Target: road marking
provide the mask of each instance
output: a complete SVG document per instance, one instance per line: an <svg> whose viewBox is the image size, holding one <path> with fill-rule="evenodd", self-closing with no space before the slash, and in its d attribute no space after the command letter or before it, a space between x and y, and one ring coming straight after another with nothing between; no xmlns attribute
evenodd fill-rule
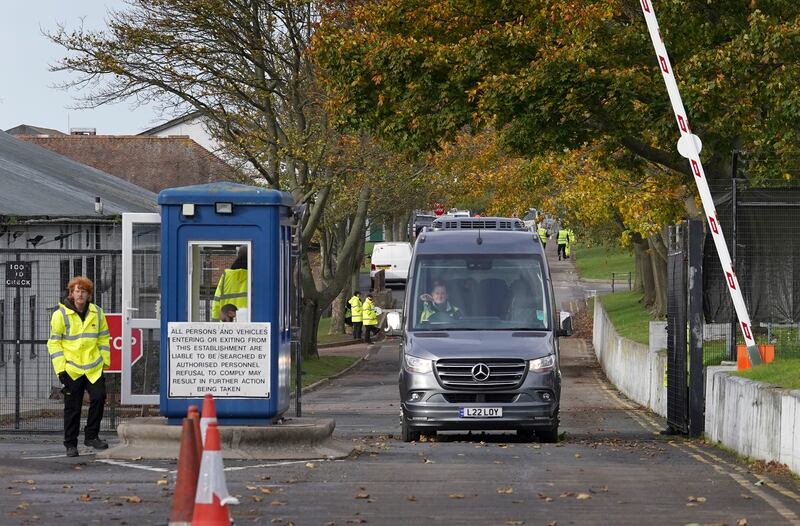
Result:
<svg viewBox="0 0 800 526"><path fill-rule="evenodd" d="M730 477L741 486L753 494L759 497L791 524L800 526L800 519L797 514L788 508L784 504L755 485L740 473L750 474L743 468L730 463L712 453L708 452L689 442L678 443L674 441L668 441L669 444L695 460L710 466L719 473ZM609 383L596 369L593 374L602 389L610 399L643 428L658 434L660 427L658 422L627 398L622 398L616 391L609 387ZM752 475L763 480L766 486L783 495L800 503L800 496L763 476ZM588 350L588 344L583 340L579 340L583 350L591 355ZM720 464L730 467L736 472L726 470ZM711 458L713 462L703 457L703 454ZM693 449L696 453L691 452L688 448Z"/></svg>
<svg viewBox="0 0 800 526"><path fill-rule="evenodd" d="M109 459L99 459L96 461L112 465L131 468L164 473L168 473L172 472L169 469L150 466L145 465L133 464L129 462L113 460Z"/></svg>
<svg viewBox="0 0 800 526"><path fill-rule="evenodd" d="M51 459L56 458L67 458L65 454L61 452L61 454L43 456L23 457L21 458L24 460ZM80 451L78 456L93 456L96 454L88 450L86 451Z"/></svg>
<svg viewBox="0 0 800 526"><path fill-rule="evenodd" d="M282 466L302 463L315 462L321 463L331 461L328 459L308 459L301 460L277 462L262 464L258 464L243 466L224 467L224 471L229 472L239 471L248 469L259 468L265 468ZM135 464L130 462L107 459L98 459L97 461L112 465L117 465L117 466L171 474L177 473L177 469L160 468L143 464ZM40 457L44 459L49 457Z"/></svg>

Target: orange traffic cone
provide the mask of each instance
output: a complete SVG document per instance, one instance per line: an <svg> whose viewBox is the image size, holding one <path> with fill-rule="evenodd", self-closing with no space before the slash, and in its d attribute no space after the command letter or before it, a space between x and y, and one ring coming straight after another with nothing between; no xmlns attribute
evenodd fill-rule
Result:
<svg viewBox="0 0 800 526"><path fill-rule="evenodd" d="M219 432L216 422L210 422L207 427L205 444L197 487L192 523L192 526L230 526L231 522L228 508L228 504L239 504L238 499L229 495L225 479Z"/></svg>
<svg viewBox="0 0 800 526"><path fill-rule="evenodd" d="M191 524L200 466L200 456L197 450L197 442L196 437L199 432L196 428L196 422L189 418L184 418L178 462L177 477L171 510L168 523L169 526L187 526Z"/></svg>
<svg viewBox="0 0 800 526"><path fill-rule="evenodd" d="M190 405L188 409L187 416L192 422L195 429L194 437L196 442L197 462L199 467L203 448L203 440L200 425L200 414L197 405Z"/></svg>
<svg viewBox="0 0 800 526"><path fill-rule="evenodd" d="M204 446L206 442L206 434L208 425L212 422L217 423L215 404L212 394L205 394L202 407L202 415L200 419L201 438Z"/></svg>

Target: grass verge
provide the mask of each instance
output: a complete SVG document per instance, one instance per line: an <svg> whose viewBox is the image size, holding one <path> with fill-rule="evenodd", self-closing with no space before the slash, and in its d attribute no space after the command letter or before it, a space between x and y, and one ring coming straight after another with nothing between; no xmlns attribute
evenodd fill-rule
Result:
<svg viewBox="0 0 800 526"><path fill-rule="evenodd" d="M325 378L333 376L337 374L353 364L357 359L356 357L346 356L324 356L317 358L303 360L302 369L302 388L311 385ZM292 365L291 388L294 389L295 369Z"/></svg>
<svg viewBox="0 0 800 526"><path fill-rule="evenodd" d="M352 336L348 334L328 334L330 329L331 317L321 318L319 324L317 335L317 344L346 343L352 341Z"/></svg>
<svg viewBox="0 0 800 526"><path fill-rule="evenodd" d="M604 295L599 298L611 322L619 335L631 340L645 345L649 345L649 324L651 317L641 302L643 296L641 292L631 291Z"/></svg>
<svg viewBox="0 0 800 526"><path fill-rule="evenodd" d="M603 279L610 280L613 273L634 273L635 269L634 257L632 253L618 247L602 246L591 247L577 244L573 248L575 255L575 265L581 277L585 279ZM627 286L627 280L624 285Z"/></svg>
<svg viewBox="0 0 800 526"><path fill-rule="evenodd" d="M800 358L789 358L776 361L770 364L765 364L754 367L748 370L735 372L734 374L741 377L770 384L789 389L796 389L800 388Z"/></svg>

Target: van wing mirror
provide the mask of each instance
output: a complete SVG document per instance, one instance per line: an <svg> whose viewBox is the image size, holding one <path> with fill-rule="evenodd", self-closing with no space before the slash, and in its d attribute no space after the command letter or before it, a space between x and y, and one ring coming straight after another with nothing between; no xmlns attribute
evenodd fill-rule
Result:
<svg viewBox="0 0 800 526"><path fill-rule="evenodd" d="M557 331L556 336L571 336L573 333L572 320L572 316L570 312L562 311L559 314L559 328Z"/></svg>
<svg viewBox="0 0 800 526"><path fill-rule="evenodd" d="M390 334L399 333L401 328L402 322L402 311L398 310L386 311L386 324L385 331Z"/></svg>

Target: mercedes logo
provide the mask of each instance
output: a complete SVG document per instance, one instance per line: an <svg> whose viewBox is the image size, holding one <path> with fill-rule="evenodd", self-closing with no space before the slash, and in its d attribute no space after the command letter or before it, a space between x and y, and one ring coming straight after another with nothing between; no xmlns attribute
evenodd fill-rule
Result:
<svg viewBox="0 0 800 526"><path fill-rule="evenodd" d="M490 374L490 370L489 366L484 363L478 363L472 367L471 372L473 378L478 382L482 382L488 379Z"/></svg>

